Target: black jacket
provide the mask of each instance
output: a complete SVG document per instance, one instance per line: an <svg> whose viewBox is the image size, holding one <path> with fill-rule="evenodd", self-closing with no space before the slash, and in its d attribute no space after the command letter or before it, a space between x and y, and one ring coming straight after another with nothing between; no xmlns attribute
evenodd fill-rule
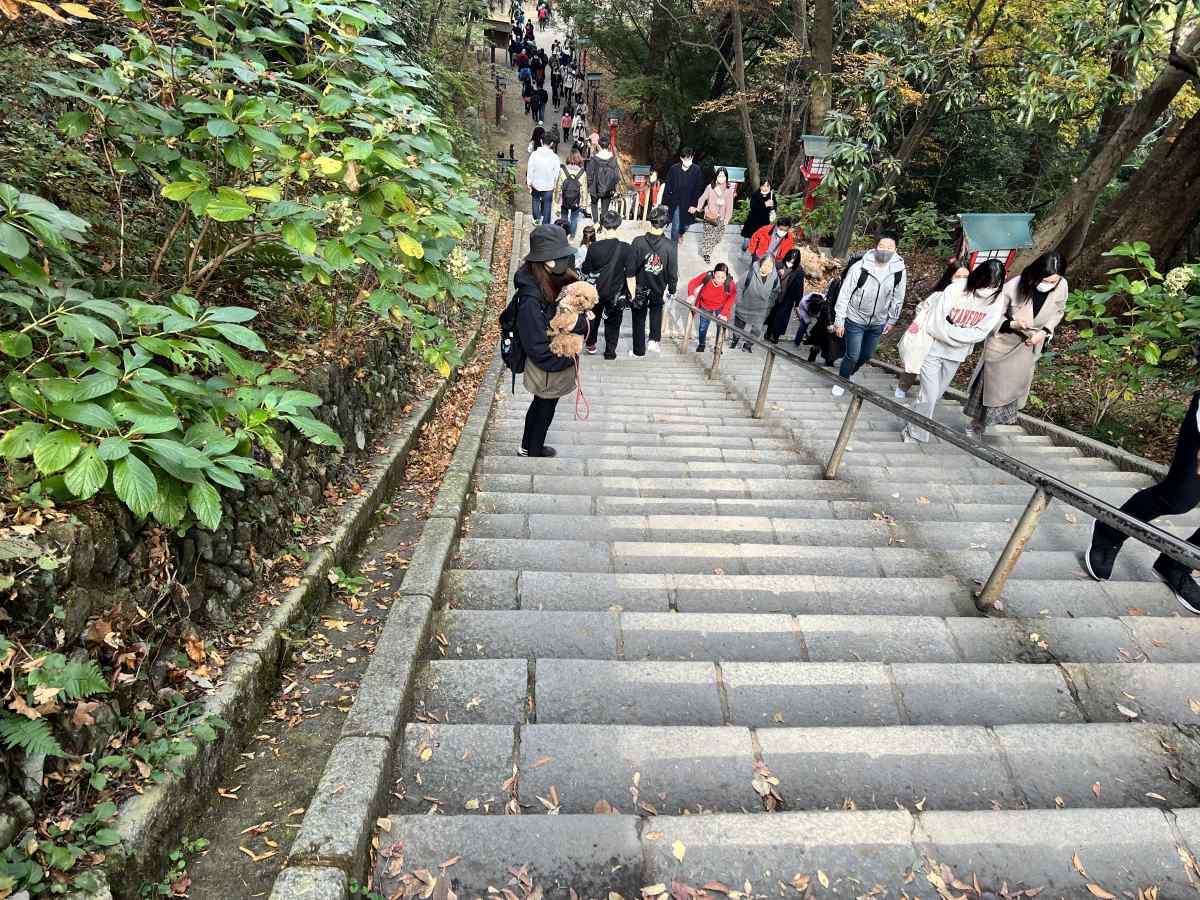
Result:
<svg viewBox="0 0 1200 900"><path fill-rule="evenodd" d="M635 262L630 245L616 238L604 238L591 243L580 269L582 275L595 274L601 277L596 285L602 303L608 303L626 295L626 279L636 274ZM606 283L603 274L618 253L622 258L616 263L610 283Z"/></svg>
<svg viewBox="0 0 1200 900"><path fill-rule="evenodd" d="M561 371L574 365L574 358L557 356L550 352L548 334L550 319L555 315L556 303L543 301L541 291L527 265L523 264L514 276L514 286L520 298L517 315L517 326L521 344L529 361L542 370L548 372ZM586 334L588 325L586 315L580 314L573 332L579 334Z"/></svg>
<svg viewBox="0 0 1200 900"><path fill-rule="evenodd" d="M663 197L663 204L670 208L679 208L681 231L687 229L693 223L693 217L687 210L697 203L704 190L705 182L700 167L695 163L685 172L681 163L675 163L668 172Z"/></svg>
<svg viewBox="0 0 1200 900"><path fill-rule="evenodd" d="M786 287L768 314L766 323L768 335L778 337L785 333L789 326L794 311L802 300L805 294L805 281L803 269L798 267L788 282Z"/></svg>
<svg viewBox="0 0 1200 900"><path fill-rule="evenodd" d="M746 220L741 230L741 237L746 238L752 237L755 231L764 226L770 224L770 214L774 208L768 208L765 203L769 199L775 199L773 189L765 198L759 190L754 190L749 196L749 212Z"/></svg>
<svg viewBox="0 0 1200 900"><path fill-rule="evenodd" d="M677 247L666 235L645 234L635 238L631 245L631 254L635 268L637 291L647 291L652 297L653 305L661 302L665 289L674 295L677 288L678 272Z"/></svg>

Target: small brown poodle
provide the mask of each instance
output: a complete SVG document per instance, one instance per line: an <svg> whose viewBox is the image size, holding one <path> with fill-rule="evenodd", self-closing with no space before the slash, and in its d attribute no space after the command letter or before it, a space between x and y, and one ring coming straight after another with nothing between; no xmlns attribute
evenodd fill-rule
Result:
<svg viewBox="0 0 1200 900"><path fill-rule="evenodd" d="M576 281L564 288L558 297L556 313L549 323L550 350L555 355L561 357L577 357L583 349L584 336L573 333L580 314L590 310L598 303L598 293L595 287L584 281Z"/></svg>

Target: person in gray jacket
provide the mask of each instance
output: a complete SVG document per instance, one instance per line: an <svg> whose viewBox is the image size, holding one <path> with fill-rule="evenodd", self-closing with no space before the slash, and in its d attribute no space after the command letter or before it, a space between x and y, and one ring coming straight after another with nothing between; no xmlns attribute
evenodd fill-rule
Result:
<svg viewBox="0 0 1200 900"><path fill-rule="evenodd" d="M897 251L897 236L890 232L882 232L878 236L875 248L851 265L842 281L835 306L834 329L838 337L844 338L845 348L839 371L841 377L849 379L872 357L882 336L891 331L900 317L907 283L907 274L904 261ZM833 396L841 396L845 390L836 384L832 389Z"/></svg>
<svg viewBox="0 0 1200 900"><path fill-rule="evenodd" d="M782 287L774 257L768 254L753 266L747 283L738 296L734 310L734 324L759 338L763 336L766 318L782 292ZM744 352L753 352L753 345L747 341L743 346ZM731 340L731 350L738 346L739 340L736 334Z"/></svg>

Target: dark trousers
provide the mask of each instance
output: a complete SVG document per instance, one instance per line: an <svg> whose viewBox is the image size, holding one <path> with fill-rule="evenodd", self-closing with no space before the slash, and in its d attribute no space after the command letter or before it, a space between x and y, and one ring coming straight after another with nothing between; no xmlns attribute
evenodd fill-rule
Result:
<svg viewBox="0 0 1200 900"><path fill-rule="evenodd" d="M619 342L620 331L624 314L624 303L611 302L605 304L603 316L605 345L604 354L605 359L614 359ZM599 323L600 316L598 313L595 324Z"/></svg>
<svg viewBox="0 0 1200 900"><path fill-rule="evenodd" d="M697 316L698 340L698 347L703 349L706 345L707 336L712 320L701 316ZM719 343L721 339L722 329L719 323L716 327L716 333L715 340Z"/></svg>
<svg viewBox="0 0 1200 900"><path fill-rule="evenodd" d="M598 198L593 195L591 201L591 218L594 224L598 225L600 220L600 216L608 211L613 198L612 196Z"/></svg>
<svg viewBox="0 0 1200 900"><path fill-rule="evenodd" d="M1200 434L1197 430L1196 417L1200 391L1192 399L1180 430L1172 462L1164 480L1133 495L1120 509L1127 514L1148 523L1162 516L1173 516L1186 514L1200 504L1200 474L1196 471L1200 461L1196 456L1200 450ZM1095 536L1096 542L1120 549L1126 539L1125 535L1101 522L1097 522ZM1161 555L1159 559L1176 570L1186 570L1186 566ZM1187 539L1191 543L1200 547L1200 528Z"/></svg>
<svg viewBox="0 0 1200 900"><path fill-rule="evenodd" d="M641 357L646 355L647 329L647 319L649 323L649 340L653 342L661 342L661 334L663 303L658 303L639 308L632 308L632 332L633 352L635 356Z"/></svg>
<svg viewBox="0 0 1200 900"><path fill-rule="evenodd" d="M526 415L522 443L522 448L526 450L529 456L534 457L540 456L544 448L546 435L554 417L558 398L545 398L535 397L531 402Z"/></svg>
<svg viewBox="0 0 1200 900"><path fill-rule="evenodd" d="M593 317L588 323L588 330L585 336L585 345L590 348L596 346L600 328L602 321L606 316L611 307L611 302L602 297L593 309Z"/></svg>

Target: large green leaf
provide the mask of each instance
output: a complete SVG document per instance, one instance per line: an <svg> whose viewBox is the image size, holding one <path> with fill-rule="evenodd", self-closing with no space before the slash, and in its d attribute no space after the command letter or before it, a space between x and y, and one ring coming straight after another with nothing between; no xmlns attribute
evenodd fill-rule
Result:
<svg viewBox="0 0 1200 900"><path fill-rule="evenodd" d="M227 323L213 322L209 326L227 340L232 343L252 351L265 352L266 346L254 331L242 325Z"/></svg>
<svg viewBox="0 0 1200 900"><path fill-rule="evenodd" d="M225 144L223 156L228 164L238 170L248 170L253 160L251 148L244 142L235 140Z"/></svg>
<svg viewBox="0 0 1200 900"><path fill-rule="evenodd" d="M148 450L156 459L165 460L172 464L186 468L204 469L211 467L212 463L208 456L196 449L180 442L168 439L158 438L147 438L139 442L139 446Z"/></svg>
<svg viewBox="0 0 1200 900"><path fill-rule="evenodd" d="M216 197L210 200L205 208L205 213L214 220L224 222L240 221L250 217L255 212L240 191L226 187L222 187L218 189Z"/></svg>
<svg viewBox="0 0 1200 900"><path fill-rule="evenodd" d="M188 500L189 506L199 522L205 527L211 530L215 529L220 522L222 514L221 500L219 494L215 488L206 481L201 480L192 484L188 492Z"/></svg>
<svg viewBox="0 0 1200 900"><path fill-rule="evenodd" d="M116 431L120 429L116 420L108 410L96 403L84 402L66 402L53 404L50 409L54 415L64 420L106 431Z"/></svg>
<svg viewBox="0 0 1200 900"><path fill-rule="evenodd" d="M38 441L33 450L34 463L41 473L47 475L60 471L76 459L81 450L81 438L78 432L59 429L46 434Z"/></svg>
<svg viewBox="0 0 1200 900"><path fill-rule="evenodd" d="M16 359L21 359L30 355L33 348L32 340L28 335L21 332L11 331L2 331L0 335L0 352Z"/></svg>
<svg viewBox="0 0 1200 900"><path fill-rule="evenodd" d="M116 417L131 424L130 432L146 435L160 434L178 428L180 424L178 418L172 415L145 407L141 404L123 401L114 404L112 411Z"/></svg>
<svg viewBox="0 0 1200 900"><path fill-rule="evenodd" d="M117 378L107 373L97 372L80 379L76 387L74 399L81 401L92 400L106 395L115 390L118 384Z"/></svg>
<svg viewBox="0 0 1200 900"><path fill-rule="evenodd" d="M158 491L157 482L151 469L135 455L130 454L115 463L113 467L113 488L118 498L123 502L140 518L148 514L152 509L156 500Z"/></svg>
<svg viewBox="0 0 1200 900"><path fill-rule="evenodd" d="M131 444L129 440L123 437L111 436L102 440L98 446L97 453L101 459L112 461L121 459L129 454Z"/></svg>
<svg viewBox="0 0 1200 900"><path fill-rule="evenodd" d="M217 307L206 310L205 319L209 322L219 322L238 323L248 321L255 318L258 314L256 310L243 307L229 306L231 307Z"/></svg>
<svg viewBox="0 0 1200 900"><path fill-rule="evenodd" d="M334 240L326 243L322 250L322 254L328 264L336 269L347 268L353 264L354 256L353 252L342 240Z"/></svg>
<svg viewBox="0 0 1200 900"><path fill-rule="evenodd" d="M26 257L29 252L29 244L24 234L9 222L0 222L0 253L18 259Z"/></svg>
<svg viewBox="0 0 1200 900"><path fill-rule="evenodd" d="M183 485L174 479L164 477L159 479L157 496L153 511L155 518L164 525L172 528L180 525L188 511L187 495Z"/></svg>
<svg viewBox="0 0 1200 900"><path fill-rule="evenodd" d="M317 235L315 230L309 223L290 221L283 225L282 233L284 241L299 252L306 255L314 255L316 248Z"/></svg>
<svg viewBox="0 0 1200 900"><path fill-rule="evenodd" d="M334 430L324 423L310 417L295 415L286 415L282 417L294 426L307 438L317 444L328 446L341 447L343 443L342 439Z"/></svg>
<svg viewBox="0 0 1200 900"><path fill-rule="evenodd" d="M186 199L196 192L204 188L204 184L188 181L181 182L173 182L166 185L161 189L161 195L168 200L179 201Z"/></svg>
<svg viewBox="0 0 1200 900"><path fill-rule="evenodd" d="M208 132L214 137L228 137L238 133L238 125L230 120L221 118L214 118L209 120L206 127Z"/></svg>
<svg viewBox="0 0 1200 900"><path fill-rule="evenodd" d="M64 478L65 484L72 494L81 499L88 499L100 490L108 479L108 467L99 457L95 448L88 445L74 463L66 472Z"/></svg>
<svg viewBox="0 0 1200 900"><path fill-rule="evenodd" d="M9 429L0 439L0 456L9 459L21 459L30 456L33 452L36 445L46 434L48 429L45 424L33 422L26 422Z"/></svg>

